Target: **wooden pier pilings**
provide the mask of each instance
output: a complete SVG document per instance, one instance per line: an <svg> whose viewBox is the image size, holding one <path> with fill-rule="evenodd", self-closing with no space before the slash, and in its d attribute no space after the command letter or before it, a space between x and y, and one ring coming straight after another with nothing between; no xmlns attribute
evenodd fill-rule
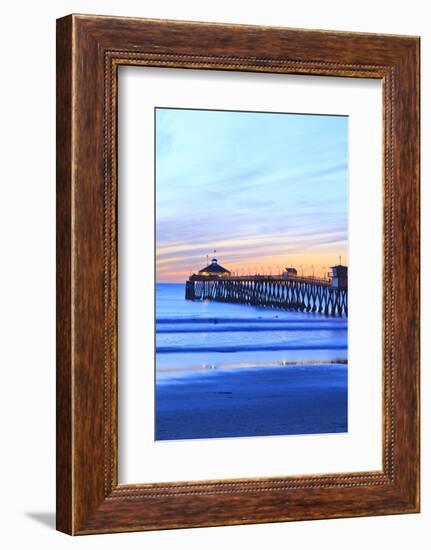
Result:
<svg viewBox="0 0 431 550"><path fill-rule="evenodd" d="M185 298L189 300L212 300L217 301L308 312L314 312L334 316L348 316L348 293L347 288L334 288L328 280L303 277L295 277L289 278L257 276L242 277L238 276L220 277L208 277L196 275L192 275L186 283Z"/></svg>

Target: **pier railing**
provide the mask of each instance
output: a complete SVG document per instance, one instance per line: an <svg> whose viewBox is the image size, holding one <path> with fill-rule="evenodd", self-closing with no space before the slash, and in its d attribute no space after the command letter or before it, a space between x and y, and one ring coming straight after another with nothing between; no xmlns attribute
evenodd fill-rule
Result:
<svg viewBox="0 0 431 550"><path fill-rule="evenodd" d="M274 276L243 276L213 277L192 275L186 283L185 298L191 300L212 300L222 302L234 303L308 312L315 312L327 315L338 316L348 316L348 293L347 288L334 288L329 280L310 277L291 277L287 278Z"/></svg>

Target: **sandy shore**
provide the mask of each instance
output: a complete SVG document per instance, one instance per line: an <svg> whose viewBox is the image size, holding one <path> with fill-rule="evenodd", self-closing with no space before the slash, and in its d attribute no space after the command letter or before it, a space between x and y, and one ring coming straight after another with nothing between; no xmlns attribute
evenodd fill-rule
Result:
<svg viewBox="0 0 431 550"><path fill-rule="evenodd" d="M330 433L347 431L347 365L318 365L309 366L268 367L211 372L167 380L156 385L156 440L162 440L274 435Z"/></svg>

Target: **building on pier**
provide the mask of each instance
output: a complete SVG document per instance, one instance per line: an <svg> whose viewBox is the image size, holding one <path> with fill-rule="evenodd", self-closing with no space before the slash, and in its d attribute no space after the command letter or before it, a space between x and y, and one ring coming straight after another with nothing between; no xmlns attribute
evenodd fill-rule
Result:
<svg viewBox="0 0 431 550"><path fill-rule="evenodd" d="M198 276L215 277L227 277L231 275L231 272L223 267L219 264L216 258L213 258L210 264L205 267L198 272Z"/></svg>
<svg viewBox="0 0 431 550"><path fill-rule="evenodd" d="M332 273L332 278L331 285L333 288L346 289L348 288L348 267L340 264L331 267Z"/></svg>
<svg viewBox="0 0 431 550"><path fill-rule="evenodd" d="M283 278L288 278L297 277L297 272L296 268L292 267L286 267L284 272L283 273Z"/></svg>

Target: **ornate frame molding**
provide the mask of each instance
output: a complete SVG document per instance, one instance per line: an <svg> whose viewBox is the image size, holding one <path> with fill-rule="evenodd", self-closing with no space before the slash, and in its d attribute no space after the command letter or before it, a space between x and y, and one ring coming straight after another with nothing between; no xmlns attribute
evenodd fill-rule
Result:
<svg viewBox="0 0 431 550"><path fill-rule="evenodd" d="M418 38L315 31L82 16L71 16L58 20L58 174L58 305L58 529L72 534L132 530L395 513L418 512L418 476L419 252L418 54ZM200 482L119 485L117 474L117 244L116 221L117 173L117 70L119 65L128 65L340 76L381 79L383 83L384 123L384 156L383 193L384 197L383 342L383 471ZM396 277L398 266L407 258L413 269L402 283ZM221 36L230 38L230 46L213 46L206 55L202 42L216 43ZM410 141L403 147L400 138L407 134ZM278 52L276 57L267 56L268 48ZM403 357L412 357L409 364L403 363Z"/></svg>

